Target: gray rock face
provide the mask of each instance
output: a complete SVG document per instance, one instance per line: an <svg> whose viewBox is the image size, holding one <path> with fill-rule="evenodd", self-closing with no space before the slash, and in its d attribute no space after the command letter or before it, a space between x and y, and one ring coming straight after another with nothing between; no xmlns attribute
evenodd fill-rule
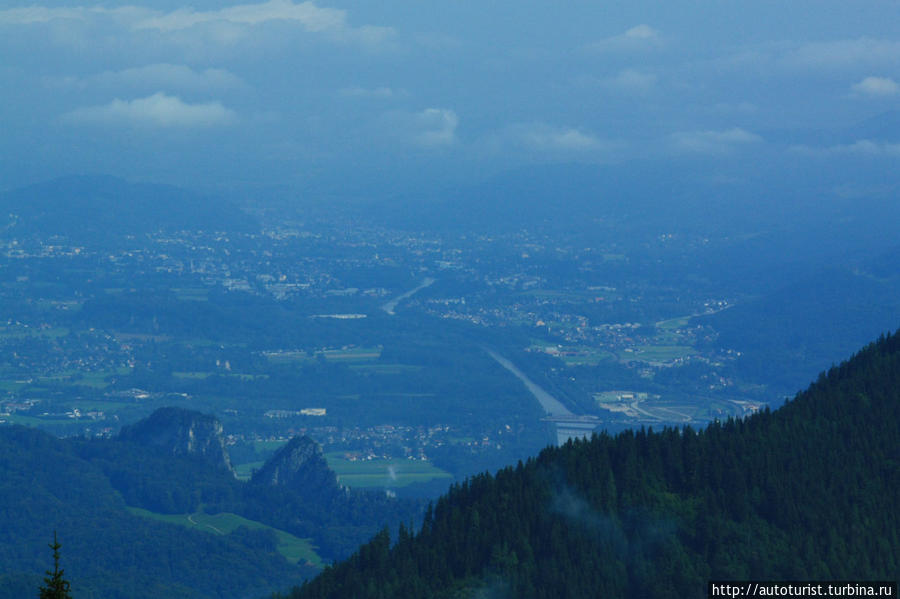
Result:
<svg viewBox="0 0 900 599"><path fill-rule="evenodd" d="M335 473L328 466L321 447L307 436L293 438L260 468L252 476L252 483L256 484L285 487L299 492L307 496L339 493L341 490Z"/></svg>
<svg viewBox="0 0 900 599"><path fill-rule="evenodd" d="M175 407L166 407L155 411L151 416L132 425L123 428L120 434L120 439L158 447L173 455L187 455L200 457L219 468L234 473L225 447L222 424L214 417L197 412Z"/></svg>

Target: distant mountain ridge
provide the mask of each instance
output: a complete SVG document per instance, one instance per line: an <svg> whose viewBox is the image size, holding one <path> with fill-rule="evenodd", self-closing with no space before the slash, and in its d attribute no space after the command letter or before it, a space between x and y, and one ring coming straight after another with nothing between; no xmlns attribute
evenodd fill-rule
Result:
<svg viewBox="0 0 900 599"><path fill-rule="evenodd" d="M738 366L772 386L790 393L797 389L817 371L833 362L834 351L847 352L883 331L885 322L895 327L900 317L900 245L891 250L854 264L833 265L810 276L800 278L767 294L724 311L699 317L694 321L710 325L719 333L717 343L721 348L739 351ZM758 323L750 328L746 323Z"/></svg>
<svg viewBox="0 0 900 599"><path fill-rule="evenodd" d="M0 235L7 236L39 235L43 237L59 236L81 242L166 231L195 230L249 232L257 230L258 226L254 219L226 201L207 198L176 187L158 184L132 183L111 176L70 176L9 191L0 195Z"/></svg>

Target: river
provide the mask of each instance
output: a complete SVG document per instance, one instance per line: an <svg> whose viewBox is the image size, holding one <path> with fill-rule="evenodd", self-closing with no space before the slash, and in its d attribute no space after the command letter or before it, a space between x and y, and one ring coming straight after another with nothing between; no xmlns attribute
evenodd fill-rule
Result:
<svg viewBox="0 0 900 599"><path fill-rule="evenodd" d="M381 306L381 309L390 315L395 315L395 309L399 302L412 296L421 290L433 284L437 280L430 277L428 277L423 280L421 284L413 289L404 293L394 298Z"/></svg>

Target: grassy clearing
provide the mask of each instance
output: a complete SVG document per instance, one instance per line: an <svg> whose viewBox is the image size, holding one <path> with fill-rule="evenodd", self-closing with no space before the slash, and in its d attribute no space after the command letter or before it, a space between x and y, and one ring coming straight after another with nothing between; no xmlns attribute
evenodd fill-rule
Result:
<svg viewBox="0 0 900 599"><path fill-rule="evenodd" d="M268 361L275 364L281 364L311 361L315 359L304 351L279 351L277 352L265 352L265 355Z"/></svg>
<svg viewBox="0 0 900 599"><path fill-rule="evenodd" d="M425 482L435 479L444 478L451 479L452 475L426 461L399 459L380 459L353 461L347 460L341 452L326 453L328 464L337 474L341 484L357 488L371 487L382 488L396 488L419 482Z"/></svg>
<svg viewBox="0 0 900 599"><path fill-rule="evenodd" d="M187 301L208 301L208 290L205 288L172 288L172 291L178 300Z"/></svg>
<svg viewBox="0 0 900 599"><path fill-rule="evenodd" d="M695 354L695 349L689 346L677 345L648 345L637 347L632 355L634 359L647 362L664 362L673 360Z"/></svg>
<svg viewBox="0 0 900 599"><path fill-rule="evenodd" d="M129 374L131 369L123 367L115 370L92 372L84 372L76 370L71 370L52 375L34 377L33 384L50 383L55 385L62 384L74 386L88 387L96 389L103 389L109 386L110 382L106 379L117 376Z"/></svg>
<svg viewBox="0 0 900 599"><path fill-rule="evenodd" d="M287 440L268 440L264 441L254 441L254 448L257 453L275 451L284 445L289 441Z"/></svg>
<svg viewBox="0 0 900 599"><path fill-rule="evenodd" d="M266 358L273 363L297 363L312 362L323 357L326 361L351 363L358 362L370 362L380 358L382 349L379 345L374 347L355 347L343 349L328 349L319 351L312 354L302 350L292 351L275 351L265 352Z"/></svg>
<svg viewBox="0 0 900 599"><path fill-rule="evenodd" d="M21 339L35 337L40 337L54 339L66 336L71 331L67 328L61 327L47 328L16 326L4 326L0 328L0 338Z"/></svg>
<svg viewBox="0 0 900 599"><path fill-rule="evenodd" d="M269 374L255 374L233 373L229 373L227 376L241 380L261 380L270 378Z"/></svg>
<svg viewBox="0 0 900 599"><path fill-rule="evenodd" d="M65 417L36 417L17 414L12 414L3 418L13 424L18 424L31 427L42 427L50 425L61 425L81 428L81 419L77 419Z"/></svg>
<svg viewBox="0 0 900 599"><path fill-rule="evenodd" d="M387 375L396 374L401 374L420 371L424 368L421 366L401 364L348 364L350 370L369 372L377 374L383 374Z"/></svg>
<svg viewBox="0 0 900 599"><path fill-rule="evenodd" d="M355 348L324 350L322 353L327 361L365 361L374 360L380 358L382 349L381 347L353 347Z"/></svg>
<svg viewBox="0 0 900 599"><path fill-rule="evenodd" d="M254 470L261 468L266 463L263 461L256 461L233 466L238 479L246 481L250 479Z"/></svg>
<svg viewBox="0 0 900 599"><path fill-rule="evenodd" d="M67 400L53 405L58 406L70 406L73 408L78 408L81 412L96 411L110 412L113 413L117 410L127 408L133 408L135 404L131 402L102 399L87 399L83 400L79 399L77 400Z"/></svg>
<svg viewBox="0 0 900 599"><path fill-rule="evenodd" d="M200 512L192 514L171 515L152 512L140 508L128 507L129 511L135 515L199 530L213 534L224 535L229 534L240 526L245 526L251 529L268 529L273 531L278 539L277 550L287 559L292 562L297 562L301 560L319 568L323 567L322 559L315 551L316 547L312 544L311 539L303 539L255 521L247 519L232 513L208 514Z"/></svg>
<svg viewBox="0 0 900 599"><path fill-rule="evenodd" d="M602 361L617 359L614 353L602 350L590 350L579 352L575 355L567 355L563 354L558 357L568 366L590 365L591 366L595 365Z"/></svg>
<svg viewBox="0 0 900 599"><path fill-rule="evenodd" d="M191 371L185 371L179 372L175 371L177 372L172 372L172 376L176 378L185 379L200 380L205 379L215 374L211 372Z"/></svg>
<svg viewBox="0 0 900 599"><path fill-rule="evenodd" d="M649 398L649 394L645 392L641 392L626 390L616 390L612 391L606 391L594 394L594 399L599 403L631 402L636 400L641 401L647 400Z"/></svg>
<svg viewBox="0 0 900 599"><path fill-rule="evenodd" d="M72 384L98 389L102 389L109 386L109 382L107 378L115 376L116 372L89 372L81 374L81 376L72 380Z"/></svg>
<svg viewBox="0 0 900 599"><path fill-rule="evenodd" d="M687 326L691 318L690 316L682 316L684 317L679 317L661 321L655 323L656 328L663 330L673 330Z"/></svg>
<svg viewBox="0 0 900 599"><path fill-rule="evenodd" d="M0 391L5 391L13 393L17 392L21 389L29 384L25 382L17 380L0 380Z"/></svg>

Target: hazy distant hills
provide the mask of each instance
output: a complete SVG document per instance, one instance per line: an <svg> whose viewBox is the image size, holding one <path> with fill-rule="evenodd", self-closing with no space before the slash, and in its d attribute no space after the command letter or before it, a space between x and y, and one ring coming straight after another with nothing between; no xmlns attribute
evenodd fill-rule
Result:
<svg viewBox="0 0 900 599"><path fill-rule="evenodd" d="M39 235L43 238L59 236L83 242L127 235L140 235L162 231L253 231L259 228L255 220L227 202L201 196L172 186L129 182L110 176L70 176L13 190L0 195L0 236L16 236Z"/></svg>
<svg viewBox="0 0 900 599"><path fill-rule="evenodd" d="M470 185L438 189L422 196L396 198L372 203L372 218L410 229L428 229L441 232L490 234L507 233L529 228L532 232L574 234L594 242L652 234L673 233L732 238L773 234L769 241L783 247L794 236L821 240L823 232L840 234L833 240L841 247L868 243L871 238L880 240L890 235L886 220L900 218L898 203L887 199L900 183L900 173L886 172L879 166L881 189L861 188L853 183L862 167L854 162L819 165L815 168L787 163L760 164L757 170L747 172L738 161L725 158L714 175L690 162L674 163L669 170L647 161L612 165L565 163L510 170ZM807 246L805 253L820 253L828 248Z"/></svg>
<svg viewBox="0 0 900 599"><path fill-rule="evenodd" d="M647 208L647 199L658 197L657 191L665 189L663 182L639 176L639 169L588 164L564 163L517 169L501 173L476 184L436 190L424 198L398 198L378 209L378 217L412 229L422 228L453 232L470 231L481 233L502 233L523 228L547 230L584 230L594 225L596 219L614 216L639 215Z"/></svg>
<svg viewBox="0 0 900 599"><path fill-rule="evenodd" d="M709 580L895 580L900 564L900 368L900 334L882 338L839 367L834 368L776 412L766 410L744 420L713 424L704 430L627 431L615 437L605 435L544 450L536 459L458 484L429 511L418 534L402 531L394 544L384 532L344 562L289 595L292 599L501 597L571 599L590 597L706 597Z"/></svg>
<svg viewBox="0 0 900 599"><path fill-rule="evenodd" d="M830 364L836 352L846 353L870 339L900 325L900 246L855 264L837 264L797 280L762 296L713 315L701 317L696 321L712 325L719 334L718 345L743 352L737 364L745 373L790 391L798 388L818 370Z"/></svg>

